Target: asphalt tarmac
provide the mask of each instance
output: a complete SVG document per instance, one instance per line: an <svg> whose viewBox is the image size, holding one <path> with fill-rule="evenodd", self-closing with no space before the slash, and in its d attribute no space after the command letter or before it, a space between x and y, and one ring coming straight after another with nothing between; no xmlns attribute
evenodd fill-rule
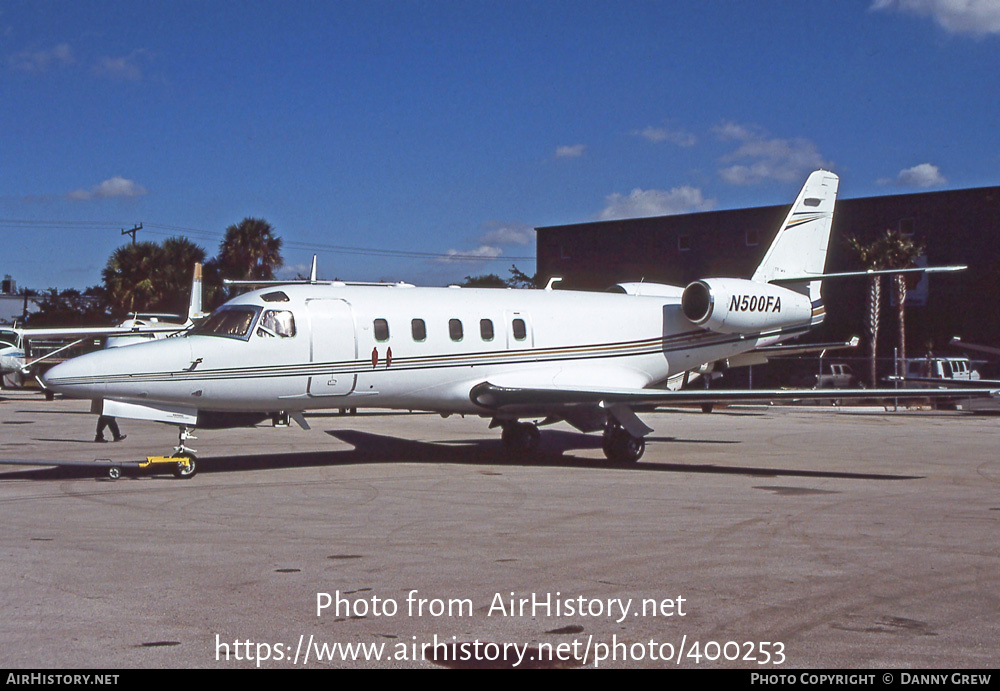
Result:
<svg viewBox="0 0 1000 691"><path fill-rule="evenodd" d="M190 479L130 470L115 482L97 467L0 466L0 666L9 668L486 667L733 667L771 672L816 667L865 669L992 668L1000 664L1000 460L997 455L998 418L951 412L805 407L742 407L714 411L662 411L641 416L653 428L643 460L628 468L604 461L599 435L581 435L565 425L543 428L541 454L530 463L504 460L498 433L483 419L386 412L309 415L312 430L266 427L197 432L198 474ZM86 402L44 399L36 393L0 393L0 458L30 461L131 461L171 452L177 433L169 426L122 420L123 443L94 444L95 417Z"/></svg>

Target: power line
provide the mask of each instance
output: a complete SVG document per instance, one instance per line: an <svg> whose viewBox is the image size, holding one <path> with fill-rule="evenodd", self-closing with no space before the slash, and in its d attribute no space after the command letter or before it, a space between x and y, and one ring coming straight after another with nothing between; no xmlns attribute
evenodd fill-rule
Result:
<svg viewBox="0 0 1000 691"><path fill-rule="evenodd" d="M477 261L488 260L535 261L535 256L518 256L501 254L496 256L484 256L476 254L462 253L444 253L424 252L412 250L397 250L334 245L283 240L284 246L288 248L337 254L347 254L367 256L380 256L402 258L414 258ZM201 239L223 239L225 234L204 230L149 223L146 228L150 233L165 235L170 233L157 233L153 228L170 230Z"/></svg>
<svg viewBox="0 0 1000 691"><path fill-rule="evenodd" d="M153 223L140 224L129 231L121 230L123 224L118 222L10 219L0 219L0 227L39 230L75 230L120 229L122 234L132 234L135 241L134 231L143 230L152 234L167 236L177 234L205 241L221 241L225 234L207 230L173 225ZM433 259L448 261L535 261L537 257L500 254L496 256L485 256L478 254L458 252L427 252L412 250L398 250L301 242L284 239L284 245L289 248L323 253L402 258Z"/></svg>

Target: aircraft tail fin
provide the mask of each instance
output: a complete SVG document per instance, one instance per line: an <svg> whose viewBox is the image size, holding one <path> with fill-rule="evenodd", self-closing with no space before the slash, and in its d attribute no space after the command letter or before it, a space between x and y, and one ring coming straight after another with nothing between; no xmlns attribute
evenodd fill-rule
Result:
<svg viewBox="0 0 1000 691"><path fill-rule="evenodd" d="M814 303L820 301L821 276L824 272L839 181L838 176L828 171L818 170L810 174L768 250L752 277L754 281L766 283L792 277L803 277L802 282L784 283L785 287L807 294ZM807 278L816 275L815 281Z"/></svg>
<svg viewBox="0 0 1000 691"><path fill-rule="evenodd" d="M205 316L202 307L202 266L199 262L194 265L190 300L187 317L190 322Z"/></svg>

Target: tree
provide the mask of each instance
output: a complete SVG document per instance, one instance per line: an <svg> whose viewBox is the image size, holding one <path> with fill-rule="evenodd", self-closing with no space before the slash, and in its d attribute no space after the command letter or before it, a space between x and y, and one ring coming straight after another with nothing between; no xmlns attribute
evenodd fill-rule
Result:
<svg viewBox="0 0 1000 691"><path fill-rule="evenodd" d="M163 295L163 286L159 283L165 262L163 250L157 243L146 241L121 246L114 251L102 272L102 277L106 296L113 313L118 319L132 312L142 311L147 312L156 310Z"/></svg>
<svg viewBox="0 0 1000 691"><path fill-rule="evenodd" d="M186 314L190 293L193 268L195 263L204 263L206 254L204 249L183 237L171 237L158 244L149 241L124 245L115 250L102 272L105 295L115 317L120 319L132 312L156 312L176 314Z"/></svg>
<svg viewBox="0 0 1000 691"><path fill-rule="evenodd" d="M539 288L538 281L538 275L529 276L518 269L516 265L512 265L510 269L511 278L507 280L507 285L514 288Z"/></svg>
<svg viewBox="0 0 1000 691"><path fill-rule="evenodd" d="M875 240L866 244L856 237L848 237L845 242L863 268L870 270L897 269L910 268L924 251L924 243L918 243L898 231L887 230L877 236ZM880 275L872 275L868 300L870 356L870 373L872 386L876 388L878 383L876 370L881 288ZM897 298L899 312L900 346L901 355L905 362L905 302L907 286L904 274L897 274L894 279L897 286Z"/></svg>
<svg viewBox="0 0 1000 691"><path fill-rule="evenodd" d="M194 265L198 263L204 265L206 261L206 251L186 238L179 237L165 239L161 245L164 264L160 272L159 281L163 296L158 305L158 311L174 314L186 314L190 297Z"/></svg>
<svg viewBox="0 0 1000 691"><path fill-rule="evenodd" d="M537 276L528 276L518 269L516 265L512 265L509 271L511 275L510 279L504 279L495 274L488 274L473 276L466 276L464 281L461 285L465 287L496 288L516 288L520 289L531 288L537 288Z"/></svg>
<svg viewBox="0 0 1000 691"><path fill-rule="evenodd" d="M220 247L217 262L219 274L222 279L243 280L273 280L276 270L282 266L283 262L281 251L282 240L275 235L273 227L266 220L248 217L237 224L229 226Z"/></svg>
<svg viewBox="0 0 1000 691"><path fill-rule="evenodd" d="M886 268L895 269L904 269L916 267L916 260L924 254L926 247L923 242L918 242L898 231L888 230L881 237L881 251L884 255ZM904 364L906 360L905 314L905 304L908 286L907 275L903 274L897 274L893 277L896 283L897 293L900 355L901 360Z"/></svg>
<svg viewBox="0 0 1000 691"><path fill-rule="evenodd" d="M507 282L496 274L485 274L483 275L471 276L467 275L464 282L460 285L463 287L478 288L507 288Z"/></svg>
<svg viewBox="0 0 1000 691"><path fill-rule="evenodd" d="M58 290L52 287L40 295L38 311L29 315L25 325L31 328L49 326L94 326L106 324L110 317L110 308L103 295L104 291L99 287L89 287L84 292L74 289Z"/></svg>

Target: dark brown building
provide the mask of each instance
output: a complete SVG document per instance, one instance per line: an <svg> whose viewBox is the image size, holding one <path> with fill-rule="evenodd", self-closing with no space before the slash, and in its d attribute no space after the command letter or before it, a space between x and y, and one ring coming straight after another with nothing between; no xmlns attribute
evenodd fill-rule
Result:
<svg viewBox="0 0 1000 691"><path fill-rule="evenodd" d="M839 200L836 208L827 266L829 273L861 269L845 246L844 238L852 235L868 241L885 229L897 229L926 243L925 259L929 266L964 264L970 268L962 273L929 275L910 291L907 301L907 355L919 356L929 349L941 352L953 335L958 335L968 342L1000 346L1000 186L971 189ZM750 276L790 207L788 205L537 228L537 267L540 280L561 275L563 289L603 289L621 281L644 281L684 285L696 279L717 276ZM802 340L821 341L844 339L856 335L867 338L867 278L828 280L824 285L827 322ZM883 306L879 338L880 355L891 356L898 339L894 291L888 279L883 279Z"/></svg>

